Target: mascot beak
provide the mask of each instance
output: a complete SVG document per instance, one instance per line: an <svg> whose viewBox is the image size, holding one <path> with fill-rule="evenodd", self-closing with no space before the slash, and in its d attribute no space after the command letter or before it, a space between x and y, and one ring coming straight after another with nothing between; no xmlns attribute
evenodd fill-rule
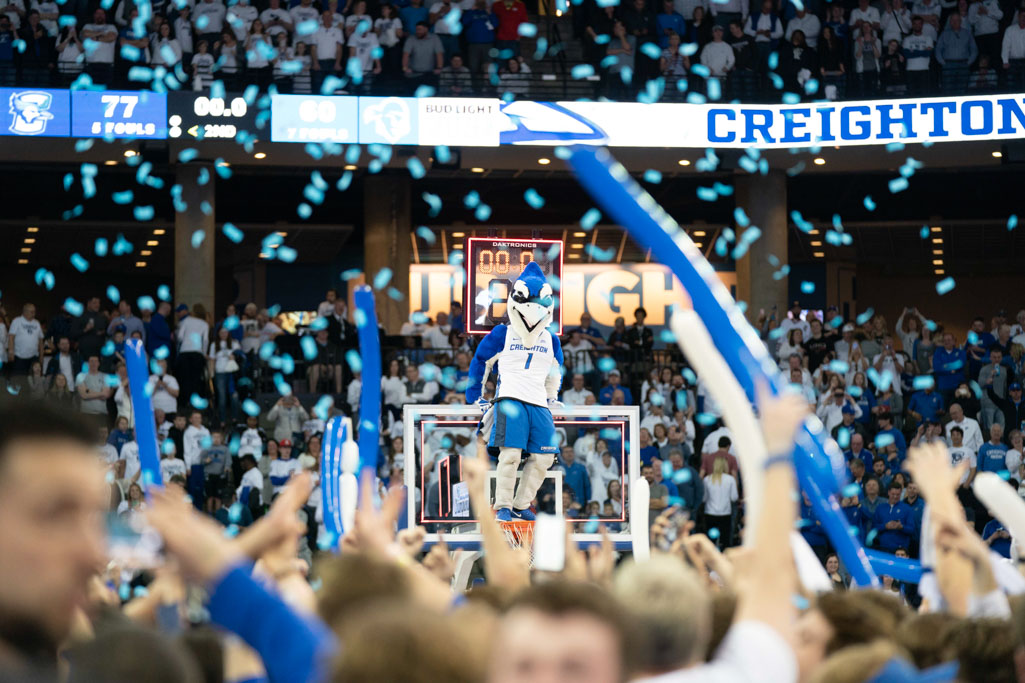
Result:
<svg viewBox="0 0 1025 683"><path fill-rule="evenodd" d="M538 303L525 303L523 304L518 304L515 309L511 311L511 315L518 315L528 334L535 332L538 327L547 317L550 309Z"/></svg>

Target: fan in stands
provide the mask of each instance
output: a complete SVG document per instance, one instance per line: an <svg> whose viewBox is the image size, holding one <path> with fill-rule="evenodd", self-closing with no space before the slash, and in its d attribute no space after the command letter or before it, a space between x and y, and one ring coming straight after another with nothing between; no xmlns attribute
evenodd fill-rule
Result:
<svg viewBox="0 0 1025 683"><path fill-rule="evenodd" d="M470 365L466 398L468 403L477 403L485 413L481 423L481 433L488 436L488 446L499 448L494 507L498 521L533 520L534 516L529 507L555 458L557 442L550 406L559 405L557 398L561 382L562 351L559 339L546 329L552 319L555 300L552 289L539 266L532 261L514 283L508 301L509 323L496 326L479 344ZM481 397L483 387L492 366L497 363L499 378L494 405ZM530 455L517 489L515 476L524 450Z"/></svg>

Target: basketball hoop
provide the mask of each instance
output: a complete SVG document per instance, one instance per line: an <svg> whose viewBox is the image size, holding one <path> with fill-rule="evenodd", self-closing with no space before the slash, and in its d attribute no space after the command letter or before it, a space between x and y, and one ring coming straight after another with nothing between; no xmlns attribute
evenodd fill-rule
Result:
<svg viewBox="0 0 1025 683"><path fill-rule="evenodd" d="M533 544L534 522L525 520L514 520L499 523L511 548L522 548L526 550L530 559L530 566L533 566Z"/></svg>

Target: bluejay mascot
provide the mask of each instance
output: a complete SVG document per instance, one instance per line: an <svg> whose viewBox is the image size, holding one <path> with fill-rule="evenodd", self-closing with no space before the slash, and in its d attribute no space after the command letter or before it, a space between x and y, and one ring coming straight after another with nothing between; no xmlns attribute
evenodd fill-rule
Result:
<svg viewBox="0 0 1025 683"><path fill-rule="evenodd" d="M546 329L552 319L555 301L552 289L539 266L531 261L514 283L507 303L509 323L496 326L478 345L469 369L469 381L466 393L467 404L476 403L486 415L482 425L492 424L487 445L499 448L494 509L497 521L531 520L535 518L529 507L555 458L558 448L550 407L556 404L562 378L563 353L559 339ZM497 362L499 378L494 406L481 396L484 383ZM523 450L530 454L514 496L517 473Z"/></svg>

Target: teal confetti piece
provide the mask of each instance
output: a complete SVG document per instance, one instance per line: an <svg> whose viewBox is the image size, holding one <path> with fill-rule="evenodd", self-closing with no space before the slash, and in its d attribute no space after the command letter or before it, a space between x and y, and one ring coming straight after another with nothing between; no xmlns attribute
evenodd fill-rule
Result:
<svg viewBox="0 0 1025 683"><path fill-rule="evenodd" d="M407 161L407 167L411 175L414 179L418 179L422 178L427 174L424 166L418 157L410 157Z"/></svg>
<svg viewBox="0 0 1025 683"><path fill-rule="evenodd" d="M309 218L312 214L312 208L307 202L301 202L297 207L297 213L299 217L305 220Z"/></svg>
<svg viewBox="0 0 1025 683"><path fill-rule="evenodd" d="M719 196L713 188L701 186L697 188L696 192L698 199L709 202L713 202L717 200Z"/></svg>
<svg viewBox="0 0 1025 683"><path fill-rule="evenodd" d="M197 229L192 233L191 238L191 245L193 249L197 249L201 246L205 239L206 235L205 231L201 229Z"/></svg>
<svg viewBox="0 0 1025 683"><path fill-rule="evenodd" d="M340 279L344 281L348 281L357 277L361 274L361 270L357 268L353 268L342 272L340 275Z"/></svg>
<svg viewBox="0 0 1025 683"><path fill-rule="evenodd" d="M154 216L155 212L153 206L149 205L147 206L135 206L133 209L133 215L136 221L150 221Z"/></svg>
<svg viewBox="0 0 1025 683"><path fill-rule="evenodd" d="M342 175L339 180L336 184L336 188L340 191L344 191L348 189L353 179L354 175L352 171L345 171Z"/></svg>
<svg viewBox="0 0 1025 683"><path fill-rule="evenodd" d="M481 203L475 210L475 217L478 221L485 222L490 218L492 211L491 207L487 204Z"/></svg>
<svg viewBox="0 0 1025 683"><path fill-rule="evenodd" d="M209 405L209 401L195 393L193 393L190 398L190 405L197 410L205 410Z"/></svg>
<svg viewBox="0 0 1025 683"><path fill-rule="evenodd" d="M658 60L661 56L661 49L655 43L649 42L645 42L641 47L641 51L652 60Z"/></svg>
<svg viewBox="0 0 1025 683"><path fill-rule="evenodd" d="M955 279L949 276L936 283L936 290L939 295L944 295L954 289L955 285Z"/></svg>
<svg viewBox="0 0 1025 683"><path fill-rule="evenodd" d="M930 375L918 375L913 380L913 386L915 390L924 390L935 386L935 379Z"/></svg>
<svg viewBox="0 0 1025 683"><path fill-rule="evenodd" d="M120 302L121 297L118 288L112 284L107 287L106 291L106 295L109 300L116 304Z"/></svg>
<svg viewBox="0 0 1025 683"><path fill-rule="evenodd" d="M137 306L140 311L149 310L147 311L152 311L156 309L156 305L154 299L148 295L144 295L137 298Z"/></svg>
<svg viewBox="0 0 1025 683"><path fill-rule="evenodd" d="M909 181L904 177L899 177L890 180L888 184L889 191L895 194L907 189L909 186Z"/></svg>
<svg viewBox="0 0 1025 683"><path fill-rule="evenodd" d="M862 325L871 320L874 315L874 308L870 307L856 317L856 321L858 325Z"/></svg>
<svg viewBox="0 0 1025 683"><path fill-rule="evenodd" d="M358 352L355 349L351 349L346 352L346 361L350 368L354 373L362 371L362 359Z"/></svg>
<svg viewBox="0 0 1025 683"><path fill-rule="evenodd" d="M595 74L594 67L590 64L576 64L571 70L571 77L576 80L587 79Z"/></svg>
<svg viewBox="0 0 1025 683"><path fill-rule="evenodd" d="M416 228L416 235L422 239L430 245L435 244L436 238L433 232L426 226L420 226Z"/></svg>
<svg viewBox="0 0 1025 683"><path fill-rule="evenodd" d="M199 152L194 148L187 148L179 151L178 158L179 162L183 163L187 163L195 159L199 156Z"/></svg>
<svg viewBox="0 0 1025 683"><path fill-rule="evenodd" d="M863 201L865 208L869 211L874 211L876 208L876 204L870 195L866 195Z"/></svg>
<svg viewBox="0 0 1025 683"><path fill-rule="evenodd" d="M595 260L601 262L610 262L615 258L616 250L610 247L609 249L605 250L592 244L586 244L584 251Z"/></svg>
<svg viewBox="0 0 1025 683"><path fill-rule="evenodd" d="M134 198L134 194L132 190L127 190L119 192L114 192L112 195L112 199L115 204L121 205L130 204Z"/></svg>
<svg viewBox="0 0 1025 683"><path fill-rule="evenodd" d="M383 267L375 276L373 282L374 288L379 290L383 289L391 282L393 274L392 270L387 267Z"/></svg>
<svg viewBox="0 0 1025 683"><path fill-rule="evenodd" d="M528 188L524 193L524 199L529 206L534 209L541 209L545 204L545 199L533 188Z"/></svg>
<svg viewBox="0 0 1025 683"><path fill-rule="evenodd" d="M72 317L76 317L81 316L84 310L84 306L76 300L70 297L65 299L63 306Z"/></svg>
<svg viewBox="0 0 1025 683"><path fill-rule="evenodd" d="M477 207L480 203L480 195L476 190L472 190L464 196L463 201L464 206L468 209L473 209Z"/></svg>
<svg viewBox="0 0 1025 683"><path fill-rule="evenodd" d="M165 284L159 286L157 292L158 298L162 301L171 301L171 292L169 287Z"/></svg>
<svg viewBox="0 0 1025 683"><path fill-rule="evenodd" d="M236 244L242 242L244 236L243 232L232 223L228 222L222 226L222 233L232 242Z"/></svg>
<svg viewBox="0 0 1025 683"><path fill-rule="evenodd" d="M849 445L851 436L850 431L846 428L842 428L838 430L836 439L838 444L841 449L846 449Z"/></svg>
<svg viewBox="0 0 1025 683"><path fill-rule="evenodd" d="M736 207L734 210L734 220L738 228L746 228L750 224L750 220L742 207ZM778 262L773 265L778 265Z"/></svg>
<svg viewBox="0 0 1025 683"><path fill-rule="evenodd" d="M813 294L816 288L814 283L810 281L803 281L800 286L801 292L805 294Z"/></svg>
<svg viewBox="0 0 1025 683"><path fill-rule="evenodd" d="M923 226L920 230L920 238L922 239L926 239L929 237L930 231L929 227L927 226Z"/></svg>
<svg viewBox="0 0 1025 683"><path fill-rule="evenodd" d="M591 230L598 222L602 216L601 212L596 208L592 207L583 215L579 222L580 226L587 231Z"/></svg>
<svg viewBox="0 0 1025 683"><path fill-rule="evenodd" d="M89 269L90 264L83 256L76 252L71 255L70 260L71 263L76 270L83 273Z"/></svg>
<svg viewBox="0 0 1025 683"><path fill-rule="evenodd" d="M89 138L87 139L81 139L76 141L75 146L75 153L81 153L91 149L95 141L94 139Z"/></svg>
<svg viewBox="0 0 1025 683"><path fill-rule="evenodd" d="M317 344L311 335L307 334L302 336L300 339L300 344L304 357L306 361L312 361L317 358L318 353Z"/></svg>
<svg viewBox="0 0 1025 683"><path fill-rule="evenodd" d="M293 248L282 245L277 250L276 255L279 260L286 263L291 263L295 261L297 257L297 251Z"/></svg>
<svg viewBox="0 0 1025 683"><path fill-rule="evenodd" d="M1018 223L1018 218L1016 214L1009 215L1007 222L1007 231L1013 231L1017 227Z"/></svg>
<svg viewBox="0 0 1025 683"><path fill-rule="evenodd" d="M616 368L616 363L614 359L606 356L598 360L597 365L598 369L603 373L607 374Z"/></svg>
<svg viewBox="0 0 1025 683"><path fill-rule="evenodd" d="M646 182L653 184L657 184L661 183L663 178L662 173L657 170L653 169L648 169L644 171L643 177Z"/></svg>

